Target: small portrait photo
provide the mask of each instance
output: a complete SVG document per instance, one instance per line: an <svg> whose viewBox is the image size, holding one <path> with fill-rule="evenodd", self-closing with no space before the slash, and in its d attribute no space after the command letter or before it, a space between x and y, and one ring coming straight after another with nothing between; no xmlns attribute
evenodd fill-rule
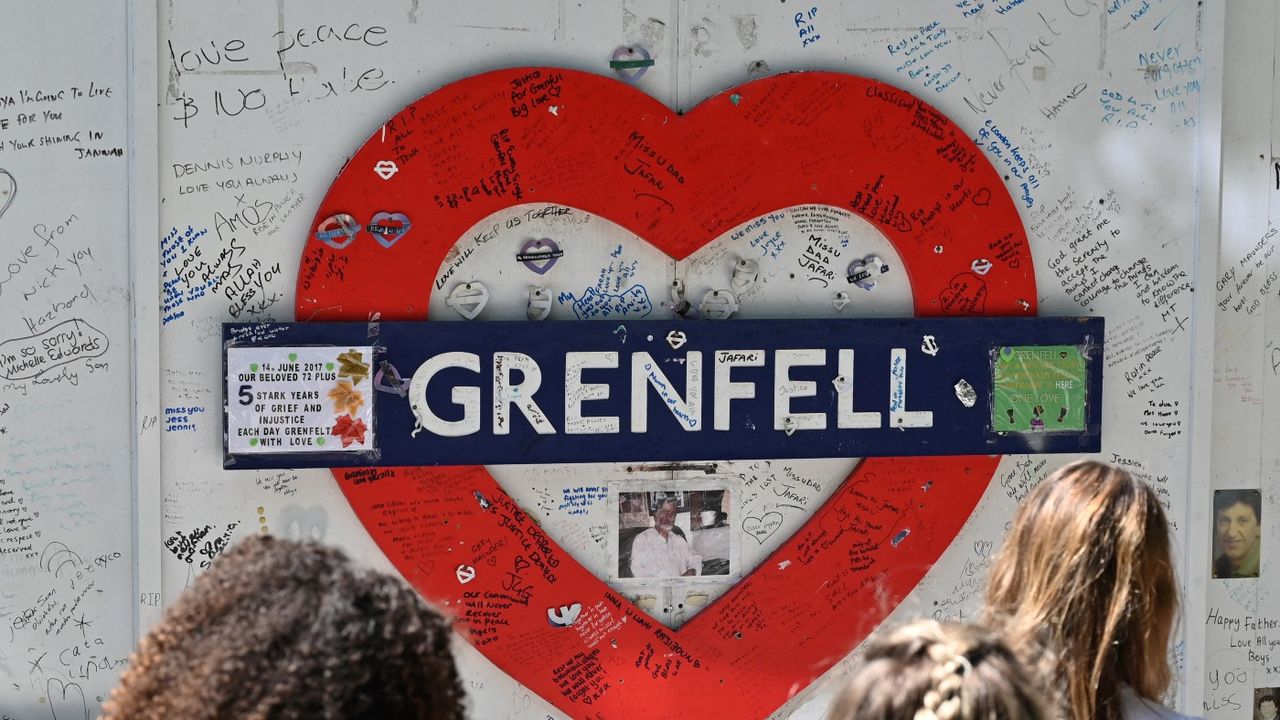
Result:
<svg viewBox="0 0 1280 720"><path fill-rule="evenodd" d="M1258 688L1254 690L1253 703L1253 713L1251 717L1255 720L1276 720L1280 706L1280 687L1273 687L1269 688Z"/></svg>
<svg viewBox="0 0 1280 720"><path fill-rule="evenodd" d="M1257 578L1259 574L1262 530L1261 492L1255 489L1215 490L1213 508L1214 516L1213 557L1212 574L1214 578Z"/></svg>
<svg viewBox="0 0 1280 720"><path fill-rule="evenodd" d="M729 576L731 569L730 491L722 489L624 491L618 494L618 578L681 578L711 576L716 577Z"/></svg>

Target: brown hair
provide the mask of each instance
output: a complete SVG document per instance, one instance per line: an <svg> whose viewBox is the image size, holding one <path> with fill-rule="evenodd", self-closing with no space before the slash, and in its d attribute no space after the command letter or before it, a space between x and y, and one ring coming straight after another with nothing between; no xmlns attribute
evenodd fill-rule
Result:
<svg viewBox="0 0 1280 720"><path fill-rule="evenodd" d="M106 720L145 720L154 718L283 720L294 719L414 718L448 720L463 717L463 693L449 648L450 627L398 578L355 567L341 551L312 544L252 535L221 556L170 609L142 641L103 710Z"/></svg>
<svg viewBox="0 0 1280 720"><path fill-rule="evenodd" d="M1041 720L1047 717L1037 689L1012 651L992 634L979 626L942 624L932 620L920 620L893 631L885 638L869 643L866 654L827 715L828 720Z"/></svg>
<svg viewBox="0 0 1280 720"><path fill-rule="evenodd" d="M1237 504L1242 504L1252 509L1256 521L1261 521L1261 494L1259 490L1242 489L1218 490L1214 492L1214 513L1220 513Z"/></svg>
<svg viewBox="0 0 1280 720"><path fill-rule="evenodd" d="M1117 720L1122 717L1120 684L1128 685L1139 696L1158 702L1173 676L1166 655L1177 613L1178 596L1171 556L1169 531L1164 512L1153 490L1124 470L1096 461L1080 460L1055 471L1030 493L1018 511L1005 544L991 570L987 590L987 620L1027 662L1035 661L1044 686L1052 689L1063 716L1077 720Z"/></svg>

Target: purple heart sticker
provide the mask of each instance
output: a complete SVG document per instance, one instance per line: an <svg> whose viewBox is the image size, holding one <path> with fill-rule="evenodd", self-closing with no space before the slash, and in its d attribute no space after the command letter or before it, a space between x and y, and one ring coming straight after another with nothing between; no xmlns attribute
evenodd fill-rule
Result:
<svg viewBox="0 0 1280 720"><path fill-rule="evenodd" d="M530 239L523 245L517 255L517 260L521 262L529 269L540 275L544 274L550 270L563 255L563 252L554 240L547 238L541 239Z"/></svg>
<svg viewBox="0 0 1280 720"><path fill-rule="evenodd" d="M613 54L610 65L621 78L630 83L637 82L647 71L650 66L654 65L654 61L648 50L643 47L619 47Z"/></svg>
<svg viewBox="0 0 1280 720"><path fill-rule="evenodd" d="M360 229L359 223L349 214L336 214L327 218L318 225L315 234L316 238L333 249L342 250L353 242Z"/></svg>
<svg viewBox="0 0 1280 720"><path fill-rule="evenodd" d="M373 386L377 390L404 397L408 396L404 381L395 366L383 360L373 380Z"/></svg>
<svg viewBox="0 0 1280 720"><path fill-rule="evenodd" d="M411 227L411 223L408 217L402 213L377 212L373 217L368 227L369 231L383 248L389 248L408 233Z"/></svg>

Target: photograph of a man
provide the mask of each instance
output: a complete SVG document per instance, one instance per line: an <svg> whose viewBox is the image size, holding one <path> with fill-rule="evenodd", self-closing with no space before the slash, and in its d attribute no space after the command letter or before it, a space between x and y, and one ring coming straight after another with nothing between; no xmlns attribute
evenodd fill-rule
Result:
<svg viewBox="0 0 1280 720"><path fill-rule="evenodd" d="M1259 575L1261 540L1261 493L1257 490L1240 489L1236 490L1220 490L1215 492L1214 511L1215 524L1213 574L1214 578L1255 578Z"/></svg>
<svg viewBox="0 0 1280 720"><path fill-rule="evenodd" d="M1280 688L1259 688L1255 690L1255 711L1253 717L1257 720L1276 720L1280 706L1277 700L1280 695Z"/></svg>
<svg viewBox="0 0 1280 720"><path fill-rule="evenodd" d="M702 565L702 556L693 554L683 532L677 532L675 523L679 504L675 497L654 494L652 503L653 526L637 534L631 544L630 561L631 576L639 578L661 578L699 575Z"/></svg>

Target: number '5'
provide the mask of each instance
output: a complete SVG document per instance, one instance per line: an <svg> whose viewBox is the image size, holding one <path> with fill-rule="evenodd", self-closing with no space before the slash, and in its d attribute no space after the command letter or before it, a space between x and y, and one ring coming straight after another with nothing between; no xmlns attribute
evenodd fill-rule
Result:
<svg viewBox="0 0 1280 720"><path fill-rule="evenodd" d="M252 385L241 385L239 391L240 404L245 406L249 405L253 402L254 398L253 394L250 391Z"/></svg>

